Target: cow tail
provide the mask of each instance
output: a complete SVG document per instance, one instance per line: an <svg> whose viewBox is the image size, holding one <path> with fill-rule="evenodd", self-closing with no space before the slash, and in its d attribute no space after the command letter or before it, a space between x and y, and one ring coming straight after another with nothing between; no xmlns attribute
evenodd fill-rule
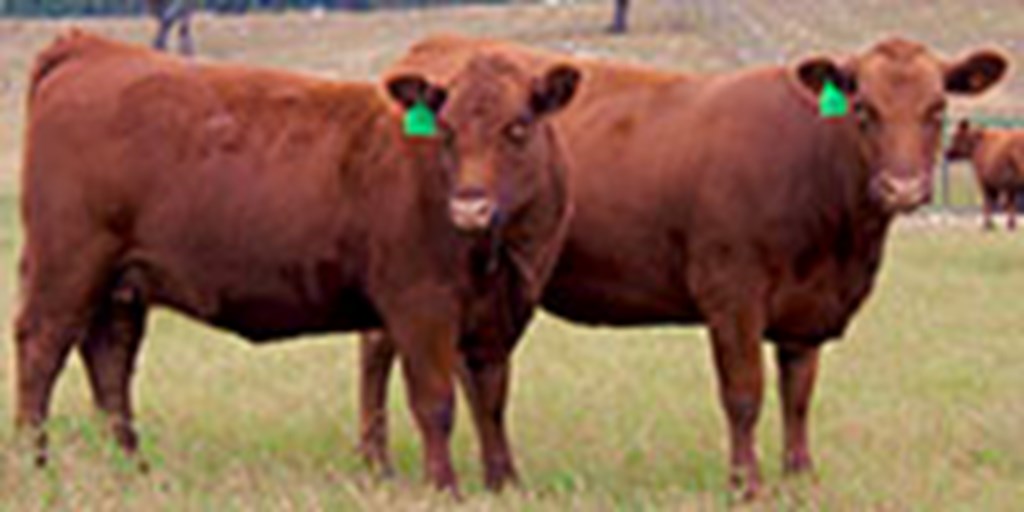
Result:
<svg viewBox="0 0 1024 512"><path fill-rule="evenodd" d="M63 63L80 54L82 49L81 40L87 37L86 33L76 28L71 28L58 36L52 43L37 55L30 76L29 99L34 98L38 89L46 78Z"/></svg>

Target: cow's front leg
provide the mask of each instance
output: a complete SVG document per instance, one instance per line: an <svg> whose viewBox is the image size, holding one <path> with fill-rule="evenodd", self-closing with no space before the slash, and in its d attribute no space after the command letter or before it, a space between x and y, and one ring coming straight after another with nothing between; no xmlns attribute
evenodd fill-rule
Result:
<svg viewBox="0 0 1024 512"><path fill-rule="evenodd" d="M485 484L489 490L499 491L507 484L517 484L518 478L506 431L504 418L507 401L510 375L511 371L509 349L494 347L467 347L464 351L463 364L459 371L467 399L470 404L480 443L485 477ZM481 339L477 343L484 343Z"/></svg>
<svg viewBox="0 0 1024 512"><path fill-rule="evenodd" d="M458 496L457 480L451 463L449 442L454 420L454 378L459 322L459 312L455 302L444 297L427 296L412 302L403 301L393 315L386 316L387 330L394 340L400 358L407 387L408 400L424 444L424 463L426 479L436 487Z"/></svg>
<svg viewBox="0 0 1024 512"><path fill-rule="evenodd" d="M388 446L387 395L389 379L396 355L394 343L385 330L363 332L360 342L359 396L360 426L359 452L371 470L383 476L389 476L392 472Z"/></svg>
<svg viewBox="0 0 1024 512"><path fill-rule="evenodd" d="M754 498L760 492L761 478L759 463L755 447L755 429L761 409L764 383L762 355L760 343L764 325L762 308L756 304L722 303L720 309L712 311L708 318L715 366L717 370L720 398L728 422L730 451L730 485L745 501Z"/></svg>
<svg viewBox="0 0 1024 512"><path fill-rule="evenodd" d="M783 462L786 473L795 474L814 470L808 439L808 417L817 374L820 349L816 346L779 345L776 350L776 358L779 371L779 386L784 426L784 447Z"/></svg>

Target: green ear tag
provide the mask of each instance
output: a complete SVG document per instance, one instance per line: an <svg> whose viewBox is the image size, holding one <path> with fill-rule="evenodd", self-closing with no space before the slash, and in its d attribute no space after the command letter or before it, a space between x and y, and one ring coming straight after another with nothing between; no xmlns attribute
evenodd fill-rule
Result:
<svg viewBox="0 0 1024 512"><path fill-rule="evenodd" d="M819 97L819 113L822 118L832 118L845 116L849 111L849 107L848 102L844 94L834 82L826 79Z"/></svg>
<svg viewBox="0 0 1024 512"><path fill-rule="evenodd" d="M409 137L433 137L437 135L437 130L436 121L433 113L426 104L421 101L419 101L406 111L403 122L404 134Z"/></svg>

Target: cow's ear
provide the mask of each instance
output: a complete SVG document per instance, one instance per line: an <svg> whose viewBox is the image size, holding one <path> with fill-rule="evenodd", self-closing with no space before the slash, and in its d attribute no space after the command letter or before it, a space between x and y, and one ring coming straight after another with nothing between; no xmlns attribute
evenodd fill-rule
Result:
<svg viewBox="0 0 1024 512"><path fill-rule="evenodd" d="M580 70L570 65L560 64L549 69L543 77L534 80L529 100L531 110L535 115L540 116L553 113L565 107L575 95L581 76Z"/></svg>
<svg viewBox="0 0 1024 512"><path fill-rule="evenodd" d="M856 78L849 66L840 64L828 57L812 57L797 63L795 70L797 79L801 85L815 97L819 95L827 82L831 82L847 95L854 95L857 90Z"/></svg>
<svg viewBox="0 0 1024 512"><path fill-rule="evenodd" d="M447 91L443 88L432 84L421 75L409 74L392 77L386 81L386 85L389 95L405 109L409 109L418 103L423 103L432 111L436 113L440 111L447 99Z"/></svg>
<svg viewBox="0 0 1024 512"><path fill-rule="evenodd" d="M993 50L985 49L976 51L966 57L945 65L945 87L947 92L957 94L972 95L981 93L1000 81L1005 75L1009 66L1008 60L1002 53Z"/></svg>

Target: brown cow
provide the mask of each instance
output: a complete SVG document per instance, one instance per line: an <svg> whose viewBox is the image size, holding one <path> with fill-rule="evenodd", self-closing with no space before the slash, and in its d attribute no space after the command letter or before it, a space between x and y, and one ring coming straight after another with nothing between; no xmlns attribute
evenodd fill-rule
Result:
<svg viewBox="0 0 1024 512"><path fill-rule="evenodd" d="M191 23L192 13L196 6L194 0L146 0L147 7L151 15L157 19L158 23L157 33L152 44L154 48L162 51L167 49L167 38L177 24L178 30L179 52L184 55L190 55L194 53L195 47L192 37Z"/></svg>
<svg viewBox="0 0 1024 512"><path fill-rule="evenodd" d="M107 414L116 440L131 455L137 450L128 388L148 309L160 304L258 343L307 333L388 327L402 355L412 408L424 439L427 477L436 485L457 490L447 448L453 417L453 378L457 339L514 340L528 319L566 231L570 209L561 147L546 118L569 102L580 74L570 66L553 66L535 77L499 55L473 57L443 89L412 73L392 76L384 89L373 84L332 82L272 71L228 66L198 65L86 34L72 33L40 53L32 79L22 202L26 241L21 260L22 307L17 318L17 425L34 433L39 463L46 463L44 423L53 384L72 346L80 349L99 409ZM411 138L402 134L401 107L434 110L440 136Z"/></svg>
<svg viewBox="0 0 1024 512"><path fill-rule="evenodd" d="M1015 229L1018 192L1024 189L1024 130L995 129L972 125L966 119L959 122L946 154L948 160L970 159L973 165L977 182L983 197L983 227L988 230L993 229L992 212L1001 207L1007 212L1007 228L1011 230Z"/></svg>
<svg viewBox="0 0 1024 512"><path fill-rule="evenodd" d="M848 58L814 57L787 67L767 67L707 76L679 75L591 61L576 62L584 77L578 99L556 122L566 141L574 170L570 177L576 209L566 244L543 298L544 308L573 322L622 326L701 323L709 326L721 400L729 425L731 483L747 498L757 493L761 480L754 435L762 403L764 373L760 340L765 337L775 343L784 424L784 465L789 473L812 468L806 426L821 344L841 334L870 291L881 260L888 227L897 214L911 211L929 199L947 94L974 95L987 89L1003 77L1008 61L999 53L983 49L958 60L944 61L916 43L894 37ZM528 66L549 62L555 57L507 43L440 35L414 46L396 69L419 70L443 84L459 62L482 50L500 50ZM363 344L364 386L362 410L364 451L376 464L385 463L381 396L388 339L370 336ZM817 114L818 95L827 79L841 88L852 105L852 114L826 119Z"/></svg>

